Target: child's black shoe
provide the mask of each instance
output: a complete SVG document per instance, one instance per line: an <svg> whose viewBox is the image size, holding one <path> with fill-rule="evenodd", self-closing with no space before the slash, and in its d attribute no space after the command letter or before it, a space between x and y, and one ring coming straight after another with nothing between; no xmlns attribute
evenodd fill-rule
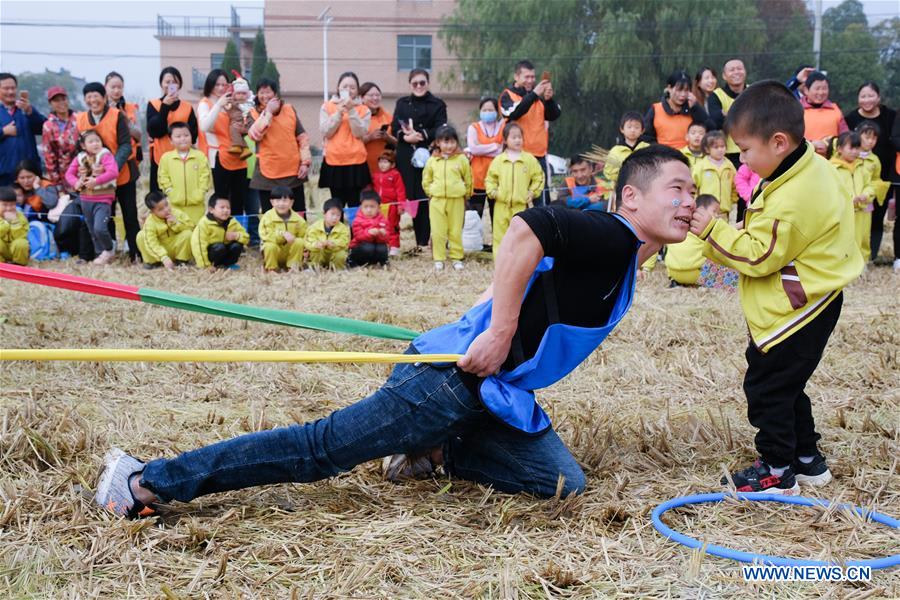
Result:
<svg viewBox="0 0 900 600"><path fill-rule="evenodd" d="M833 478L831 473L826 463L825 457L818 453L813 458L811 463L803 463L799 458L794 461L792 465L796 479L799 483L816 487L823 486L829 483Z"/></svg>
<svg viewBox="0 0 900 600"><path fill-rule="evenodd" d="M772 473L768 464L759 459L750 466L740 471L730 474L737 492L761 492L786 495L799 495L799 487L792 467L788 466L780 476ZM728 479L724 477L719 482L723 485L728 485Z"/></svg>

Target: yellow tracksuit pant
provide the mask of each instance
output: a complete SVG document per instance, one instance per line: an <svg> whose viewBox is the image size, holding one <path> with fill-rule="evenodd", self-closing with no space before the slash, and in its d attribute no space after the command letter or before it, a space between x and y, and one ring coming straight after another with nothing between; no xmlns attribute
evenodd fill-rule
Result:
<svg viewBox="0 0 900 600"><path fill-rule="evenodd" d="M178 233L172 238L158 240L161 246L162 245L170 259L185 262L190 261L192 257L191 250L191 240L192 230L186 230ZM138 233L136 241L144 263L151 264L156 264L162 261L160 256L159 259L148 251L145 232L143 230Z"/></svg>
<svg viewBox="0 0 900 600"><path fill-rule="evenodd" d="M854 214L855 234L856 240L862 254L864 261L869 262L871 251L870 241L871 235L872 212L856 211Z"/></svg>
<svg viewBox="0 0 900 600"><path fill-rule="evenodd" d="M264 261L264 266L266 270L276 270L280 268L288 268L301 267L303 262L304 239L296 236L292 243L279 244L268 242L262 244L262 250Z"/></svg>
<svg viewBox="0 0 900 600"><path fill-rule="evenodd" d="M492 245L493 255L495 260L503 238L509 227L510 221L516 214L525 210L529 207L526 202L505 203L507 202L497 201L494 208L492 226Z"/></svg>
<svg viewBox="0 0 900 600"><path fill-rule="evenodd" d="M0 240L0 262L12 263L20 265L27 265L29 258L30 251L27 238L13 239L10 243Z"/></svg>
<svg viewBox="0 0 900 600"><path fill-rule="evenodd" d="M431 230L433 257L433 261L444 261L447 257L447 247L449 242L449 258L455 261L462 260L464 256L462 241L462 236L465 214L465 198L432 198L429 204L429 214Z"/></svg>
<svg viewBox="0 0 900 600"><path fill-rule="evenodd" d="M313 266L328 268L329 267L337 270L345 268L348 254L347 250L343 248L339 249L329 249L313 249L309 251L309 264Z"/></svg>

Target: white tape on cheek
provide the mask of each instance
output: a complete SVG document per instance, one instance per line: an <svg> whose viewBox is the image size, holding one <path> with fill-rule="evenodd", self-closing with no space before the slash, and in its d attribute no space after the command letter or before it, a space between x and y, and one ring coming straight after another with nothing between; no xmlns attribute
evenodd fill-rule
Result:
<svg viewBox="0 0 900 600"><path fill-rule="evenodd" d="M681 206L682 202L680 199L674 198L671 201L672 206L677 208Z"/></svg>

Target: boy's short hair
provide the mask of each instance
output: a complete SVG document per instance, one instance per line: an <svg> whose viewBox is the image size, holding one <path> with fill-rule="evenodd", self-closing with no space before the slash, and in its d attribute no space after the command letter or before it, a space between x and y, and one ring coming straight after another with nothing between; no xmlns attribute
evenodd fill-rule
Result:
<svg viewBox="0 0 900 600"><path fill-rule="evenodd" d="M277 198L288 198L293 199L293 193L291 189L286 186L279 185L273 187L270 193L270 199Z"/></svg>
<svg viewBox="0 0 900 600"><path fill-rule="evenodd" d="M365 189L360 194L360 203L367 201L374 201L380 205L381 200L380 196L375 190L371 189Z"/></svg>
<svg viewBox="0 0 900 600"><path fill-rule="evenodd" d="M635 111L626 111L621 117L619 123L619 130L621 130L627 122L636 121L640 123L642 130L643 128L643 117L639 112Z"/></svg>
<svg viewBox="0 0 900 600"><path fill-rule="evenodd" d="M0 202L11 202L15 203L17 200L17 195L14 188L10 186L0 186Z"/></svg>
<svg viewBox="0 0 900 600"><path fill-rule="evenodd" d="M720 204L719 200L713 195L709 194L699 194L695 200L695 204L697 208L705 208L716 204L716 205Z"/></svg>
<svg viewBox="0 0 900 600"><path fill-rule="evenodd" d="M688 129L688 133L692 128L696 127L700 127L704 129L704 131L707 131L707 127L705 123L701 121L693 121L689 124Z"/></svg>
<svg viewBox="0 0 900 600"><path fill-rule="evenodd" d="M167 199L166 194L160 191L152 191L145 196L145 205L148 209L153 210L158 204Z"/></svg>
<svg viewBox="0 0 900 600"><path fill-rule="evenodd" d="M328 200L323 204L323 214L333 209L337 209L342 212L342 208L341 203L338 199L332 198Z"/></svg>
<svg viewBox="0 0 900 600"><path fill-rule="evenodd" d="M615 190L616 197L621 198L624 185L631 185L644 191L656 175L663 164L670 162L679 162L690 168L688 158L679 151L665 145L655 144L636 151L626 158L621 167Z"/></svg>
<svg viewBox="0 0 900 600"><path fill-rule="evenodd" d="M726 145L726 137L723 131L717 130L710 130L704 136L701 145L701 149L705 154L709 154L709 148L713 143L718 141Z"/></svg>
<svg viewBox="0 0 900 600"><path fill-rule="evenodd" d="M581 155L573 155L570 159L569 166L570 164L570 168L577 164L587 164L592 167L591 161Z"/></svg>
<svg viewBox="0 0 900 600"><path fill-rule="evenodd" d="M725 121L725 131L731 135L736 129L747 135L768 140L777 132L784 132L794 143L799 144L803 141L805 132L804 109L787 87L781 83L774 80L763 80L747 87L732 104Z"/></svg>
<svg viewBox="0 0 900 600"><path fill-rule="evenodd" d="M176 129L190 129L188 124L184 122L178 121L170 124L168 130L170 137Z"/></svg>
<svg viewBox="0 0 900 600"><path fill-rule="evenodd" d="M880 137L881 133L879 125L874 121L867 119L857 125L855 129L856 132L861 135L871 132L875 134L876 137Z"/></svg>
<svg viewBox="0 0 900 600"><path fill-rule="evenodd" d="M223 200L229 202L230 206L230 198L225 197L221 197L213 193L209 198L207 204L208 208L214 208L218 201Z"/></svg>

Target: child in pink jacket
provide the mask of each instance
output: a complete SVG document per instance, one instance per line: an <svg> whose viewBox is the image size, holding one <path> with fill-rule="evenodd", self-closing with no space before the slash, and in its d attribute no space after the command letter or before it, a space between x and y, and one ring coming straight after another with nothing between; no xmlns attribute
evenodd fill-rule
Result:
<svg viewBox="0 0 900 600"><path fill-rule="evenodd" d="M119 170L112 153L103 146L102 140L96 130L87 130L80 135L80 145L82 150L72 162L66 172L66 181L80 196L80 202L83 215L92 239L97 256L93 262L97 264L108 264L114 258L112 237L109 232L108 223L111 213L111 206L115 199L116 180L118 176Z"/></svg>

